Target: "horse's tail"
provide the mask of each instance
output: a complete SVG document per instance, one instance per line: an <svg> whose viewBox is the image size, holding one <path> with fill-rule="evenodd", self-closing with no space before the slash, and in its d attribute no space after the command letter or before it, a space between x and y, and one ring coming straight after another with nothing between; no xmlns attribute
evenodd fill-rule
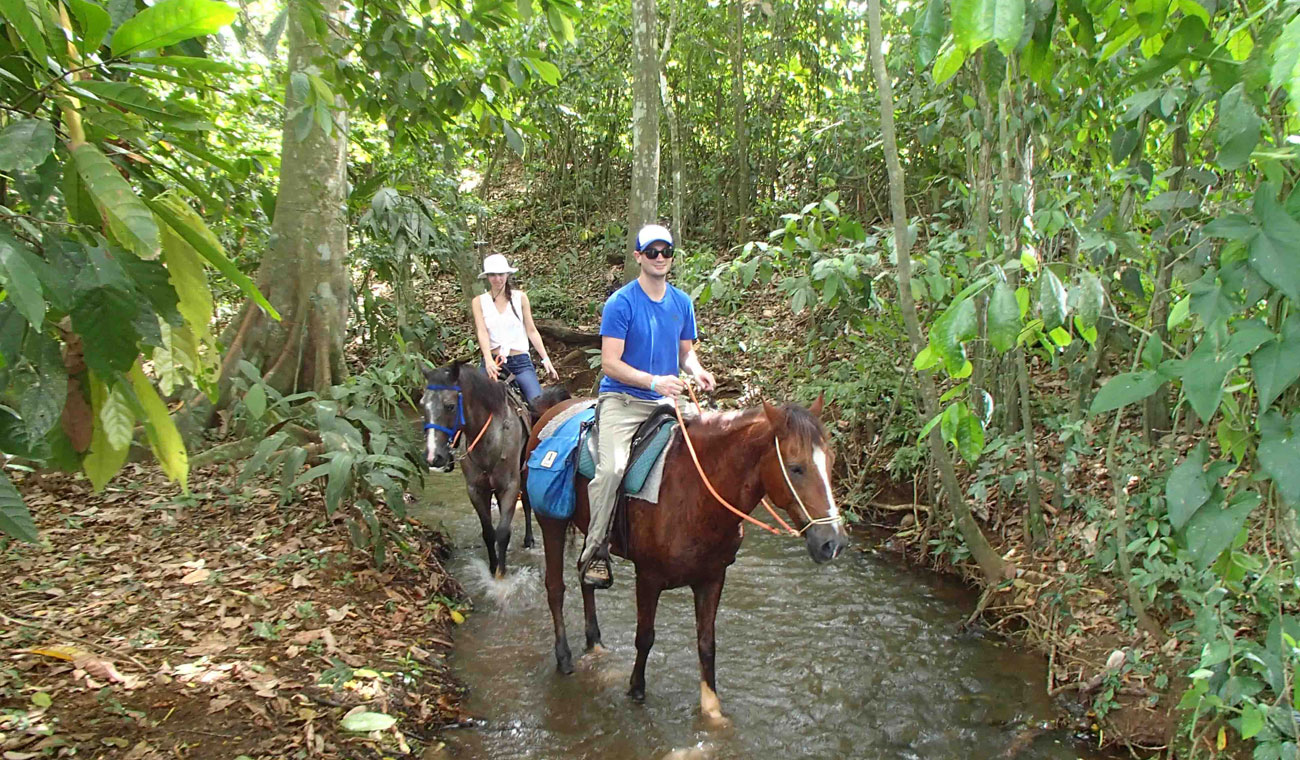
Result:
<svg viewBox="0 0 1300 760"><path fill-rule="evenodd" d="M530 406L532 414L532 424L535 425L543 414L552 407L565 400L570 399L571 395L564 386L551 385L544 388L540 396L534 399Z"/></svg>

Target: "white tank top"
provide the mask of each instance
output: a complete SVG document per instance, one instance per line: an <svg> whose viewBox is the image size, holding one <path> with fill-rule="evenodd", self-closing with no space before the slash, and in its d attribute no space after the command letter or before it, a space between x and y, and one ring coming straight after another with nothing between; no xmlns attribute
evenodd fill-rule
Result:
<svg viewBox="0 0 1300 760"><path fill-rule="evenodd" d="M498 310L489 291L479 296L482 315L488 334L491 351L494 355L507 355L515 351L527 353L529 349L528 340L522 320L523 309L522 302L522 291L512 290L511 303L513 309L508 306L503 312Z"/></svg>

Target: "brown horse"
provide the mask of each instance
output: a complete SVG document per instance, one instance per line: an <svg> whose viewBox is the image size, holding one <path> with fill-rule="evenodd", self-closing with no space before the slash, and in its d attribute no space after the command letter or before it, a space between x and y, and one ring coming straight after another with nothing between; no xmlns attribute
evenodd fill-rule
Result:
<svg viewBox="0 0 1300 760"><path fill-rule="evenodd" d="M701 710L711 720L723 717L715 683L715 619L728 566L734 562L742 540L741 519L712 496L679 432L668 451L657 505L633 498L627 507L627 540L611 535L611 550L636 565L635 589L637 606L636 657L628 694L638 701L644 699L646 661L654 641L654 624L659 597L664 590L689 586L694 592L698 650L701 672ZM820 397L809 411L797 405L770 406L737 412L713 413L686 422L686 429L702 468L717 494L743 513L751 513L765 495L788 515L792 524L800 530L812 559L819 564L833 560L848 543L831 491L832 453L819 417L823 405ZM565 532L571 522L585 533L589 519L586 479L579 477L574 515L567 521L538 516L545 552L547 597L554 625L557 668L565 674L574 671L563 618ZM588 652L601 644L592 588L582 586ZM549 410L533 428L528 451L539 445L537 435L549 419L576 401L568 401Z"/></svg>

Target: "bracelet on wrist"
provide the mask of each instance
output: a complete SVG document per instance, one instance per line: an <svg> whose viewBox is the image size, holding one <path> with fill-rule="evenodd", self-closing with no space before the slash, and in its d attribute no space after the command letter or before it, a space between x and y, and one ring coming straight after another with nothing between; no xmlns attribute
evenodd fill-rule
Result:
<svg viewBox="0 0 1300 760"><path fill-rule="evenodd" d="M649 388L650 391L654 392L657 379L657 376L652 376Z"/></svg>

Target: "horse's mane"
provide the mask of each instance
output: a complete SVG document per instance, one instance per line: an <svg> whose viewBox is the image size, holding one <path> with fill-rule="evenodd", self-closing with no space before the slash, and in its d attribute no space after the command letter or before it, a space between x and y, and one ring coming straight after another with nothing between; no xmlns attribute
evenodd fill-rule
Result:
<svg viewBox="0 0 1300 760"><path fill-rule="evenodd" d="M475 403L481 405L491 411L503 409L507 402L507 387L505 383L492 381L483 370L475 366L466 364L457 364L452 366L458 382L467 399L473 399Z"/></svg>
<svg viewBox="0 0 1300 760"><path fill-rule="evenodd" d="M758 406L738 411L715 413L686 420L690 433L695 436L698 432L725 436L744 428L764 418L764 407ZM788 429L790 434L807 439L811 445L817 446L826 444L826 436L824 428L819 420L810 412L799 404L784 404L782 409L786 415Z"/></svg>

